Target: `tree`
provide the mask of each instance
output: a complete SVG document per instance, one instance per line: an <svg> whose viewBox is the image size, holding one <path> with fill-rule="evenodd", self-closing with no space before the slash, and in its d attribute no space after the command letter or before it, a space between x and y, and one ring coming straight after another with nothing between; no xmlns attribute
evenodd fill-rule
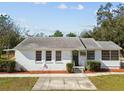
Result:
<svg viewBox="0 0 124 93"><path fill-rule="evenodd" d="M118 8L113 9L112 6L112 4L111 3L107 3L103 8L103 10L99 11L97 13L97 18L102 18L96 21L101 22L100 25L100 27L99 28L94 30L94 33L97 29L97 33L100 33L101 39L102 40L109 40L113 41L119 45L124 48L124 42L123 44L124 36L124 27L123 29L124 25L124 4L120 4L116 7ZM100 12L101 15L99 15L99 12ZM95 37L95 34L94 35Z"/></svg>
<svg viewBox="0 0 124 93"><path fill-rule="evenodd" d="M76 37L76 34L71 32L65 36L69 37Z"/></svg>
<svg viewBox="0 0 124 93"><path fill-rule="evenodd" d="M105 6L101 5L97 12L97 24L99 24L95 27L93 29L91 32L86 32L85 34L89 37L95 38L97 40L108 40L106 41L110 40L114 42L123 48L124 48L124 4L120 4L115 7L117 8L113 7L114 6L110 3L107 3Z"/></svg>
<svg viewBox="0 0 124 93"><path fill-rule="evenodd" d="M92 31L90 30L86 30L88 31L83 31L80 33L80 37L85 38L91 38L92 37L91 33L92 35Z"/></svg>
<svg viewBox="0 0 124 93"><path fill-rule="evenodd" d="M15 24L11 18L9 17L11 16L5 15L0 15L0 54L2 50L8 48L6 49L13 48L24 39L21 35L21 31L20 33L21 29L19 26L15 25Z"/></svg>
<svg viewBox="0 0 124 93"><path fill-rule="evenodd" d="M105 6L101 5L97 12L97 24L100 25L101 25L102 22L106 20L107 20L111 21L113 16L112 11L111 13L112 4L111 3L107 3Z"/></svg>
<svg viewBox="0 0 124 93"><path fill-rule="evenodd" d="M55 31L53 35L49 36L50 37L63 37L63 33L58 30L56 31Z"/></svg>

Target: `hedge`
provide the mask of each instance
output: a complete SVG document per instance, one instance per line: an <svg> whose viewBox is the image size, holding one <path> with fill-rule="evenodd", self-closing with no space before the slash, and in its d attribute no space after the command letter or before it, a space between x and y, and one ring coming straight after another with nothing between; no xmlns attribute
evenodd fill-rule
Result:
<svg viewBox="0 0 124 93"><path fill-rule="evenodd" d="M15 66L16 62L14 61L0 61L0 72L14 72L15 70Z"/></svg>
<svg viewBox="0 0 124 93"><path fill-rule="evenodd" d="M95 71L99 71L101 66L101 62L97 61L87 61L85 68L85 70Z"/></svg>

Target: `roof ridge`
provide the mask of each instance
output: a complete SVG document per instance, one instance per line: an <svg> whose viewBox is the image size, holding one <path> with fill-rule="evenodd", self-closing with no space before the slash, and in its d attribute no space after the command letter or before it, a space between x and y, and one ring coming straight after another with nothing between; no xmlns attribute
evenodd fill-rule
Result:
<svg viewBox="0 0 124 93"><path fill-rule="evenodd" d="M105 41L106 40L101 41L97 40L99 41L96 42L114 42L110 40L108 41L107 40Z"/></svg>
<svg viewBox="0 0 124 93"><path fill-rule="evenodd" d="M30 38L80 38L78 37L27 37Z"/></svg>
<svg viewBox="0 0 124 93"><path fill-rule="evenodd" d="M83 39L95 39L93 38L80 38Z"/></svg>

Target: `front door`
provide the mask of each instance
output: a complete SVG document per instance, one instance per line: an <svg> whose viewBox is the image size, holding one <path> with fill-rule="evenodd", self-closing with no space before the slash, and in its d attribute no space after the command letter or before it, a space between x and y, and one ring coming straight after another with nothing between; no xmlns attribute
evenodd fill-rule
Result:
<svg viewBox="0 0 124 93"><path fill-rule="evenodd" d="M74 62L75 66L79 66L79 61L78 57L79 55L78 51L74 50L76 51L72 51L72 59Z"/></svg>

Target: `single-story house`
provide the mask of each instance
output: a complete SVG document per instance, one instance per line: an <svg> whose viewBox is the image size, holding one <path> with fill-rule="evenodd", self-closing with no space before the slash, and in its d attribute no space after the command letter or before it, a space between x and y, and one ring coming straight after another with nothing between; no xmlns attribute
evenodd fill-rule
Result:
<svg viewBox="0 0 124 93"><path fill-rule="evenodd" d="M60 70L66 70L66 63L68 63L74 61L74 65L77 67L84 67L87 61L89 60L93 60L100 61L101 63L101 68L118 68L116 69L120 68L120 61L119 59L120 55L120 51L122 48L113 42L111 41L97 41L92 38L87 38L69 37L31 37L24 40L14 48L15 50L15 56L17 64L16 67L17 71L18 70L24 69L30 71L51 70L49 71L55 70L59 71Z"/></svg>

